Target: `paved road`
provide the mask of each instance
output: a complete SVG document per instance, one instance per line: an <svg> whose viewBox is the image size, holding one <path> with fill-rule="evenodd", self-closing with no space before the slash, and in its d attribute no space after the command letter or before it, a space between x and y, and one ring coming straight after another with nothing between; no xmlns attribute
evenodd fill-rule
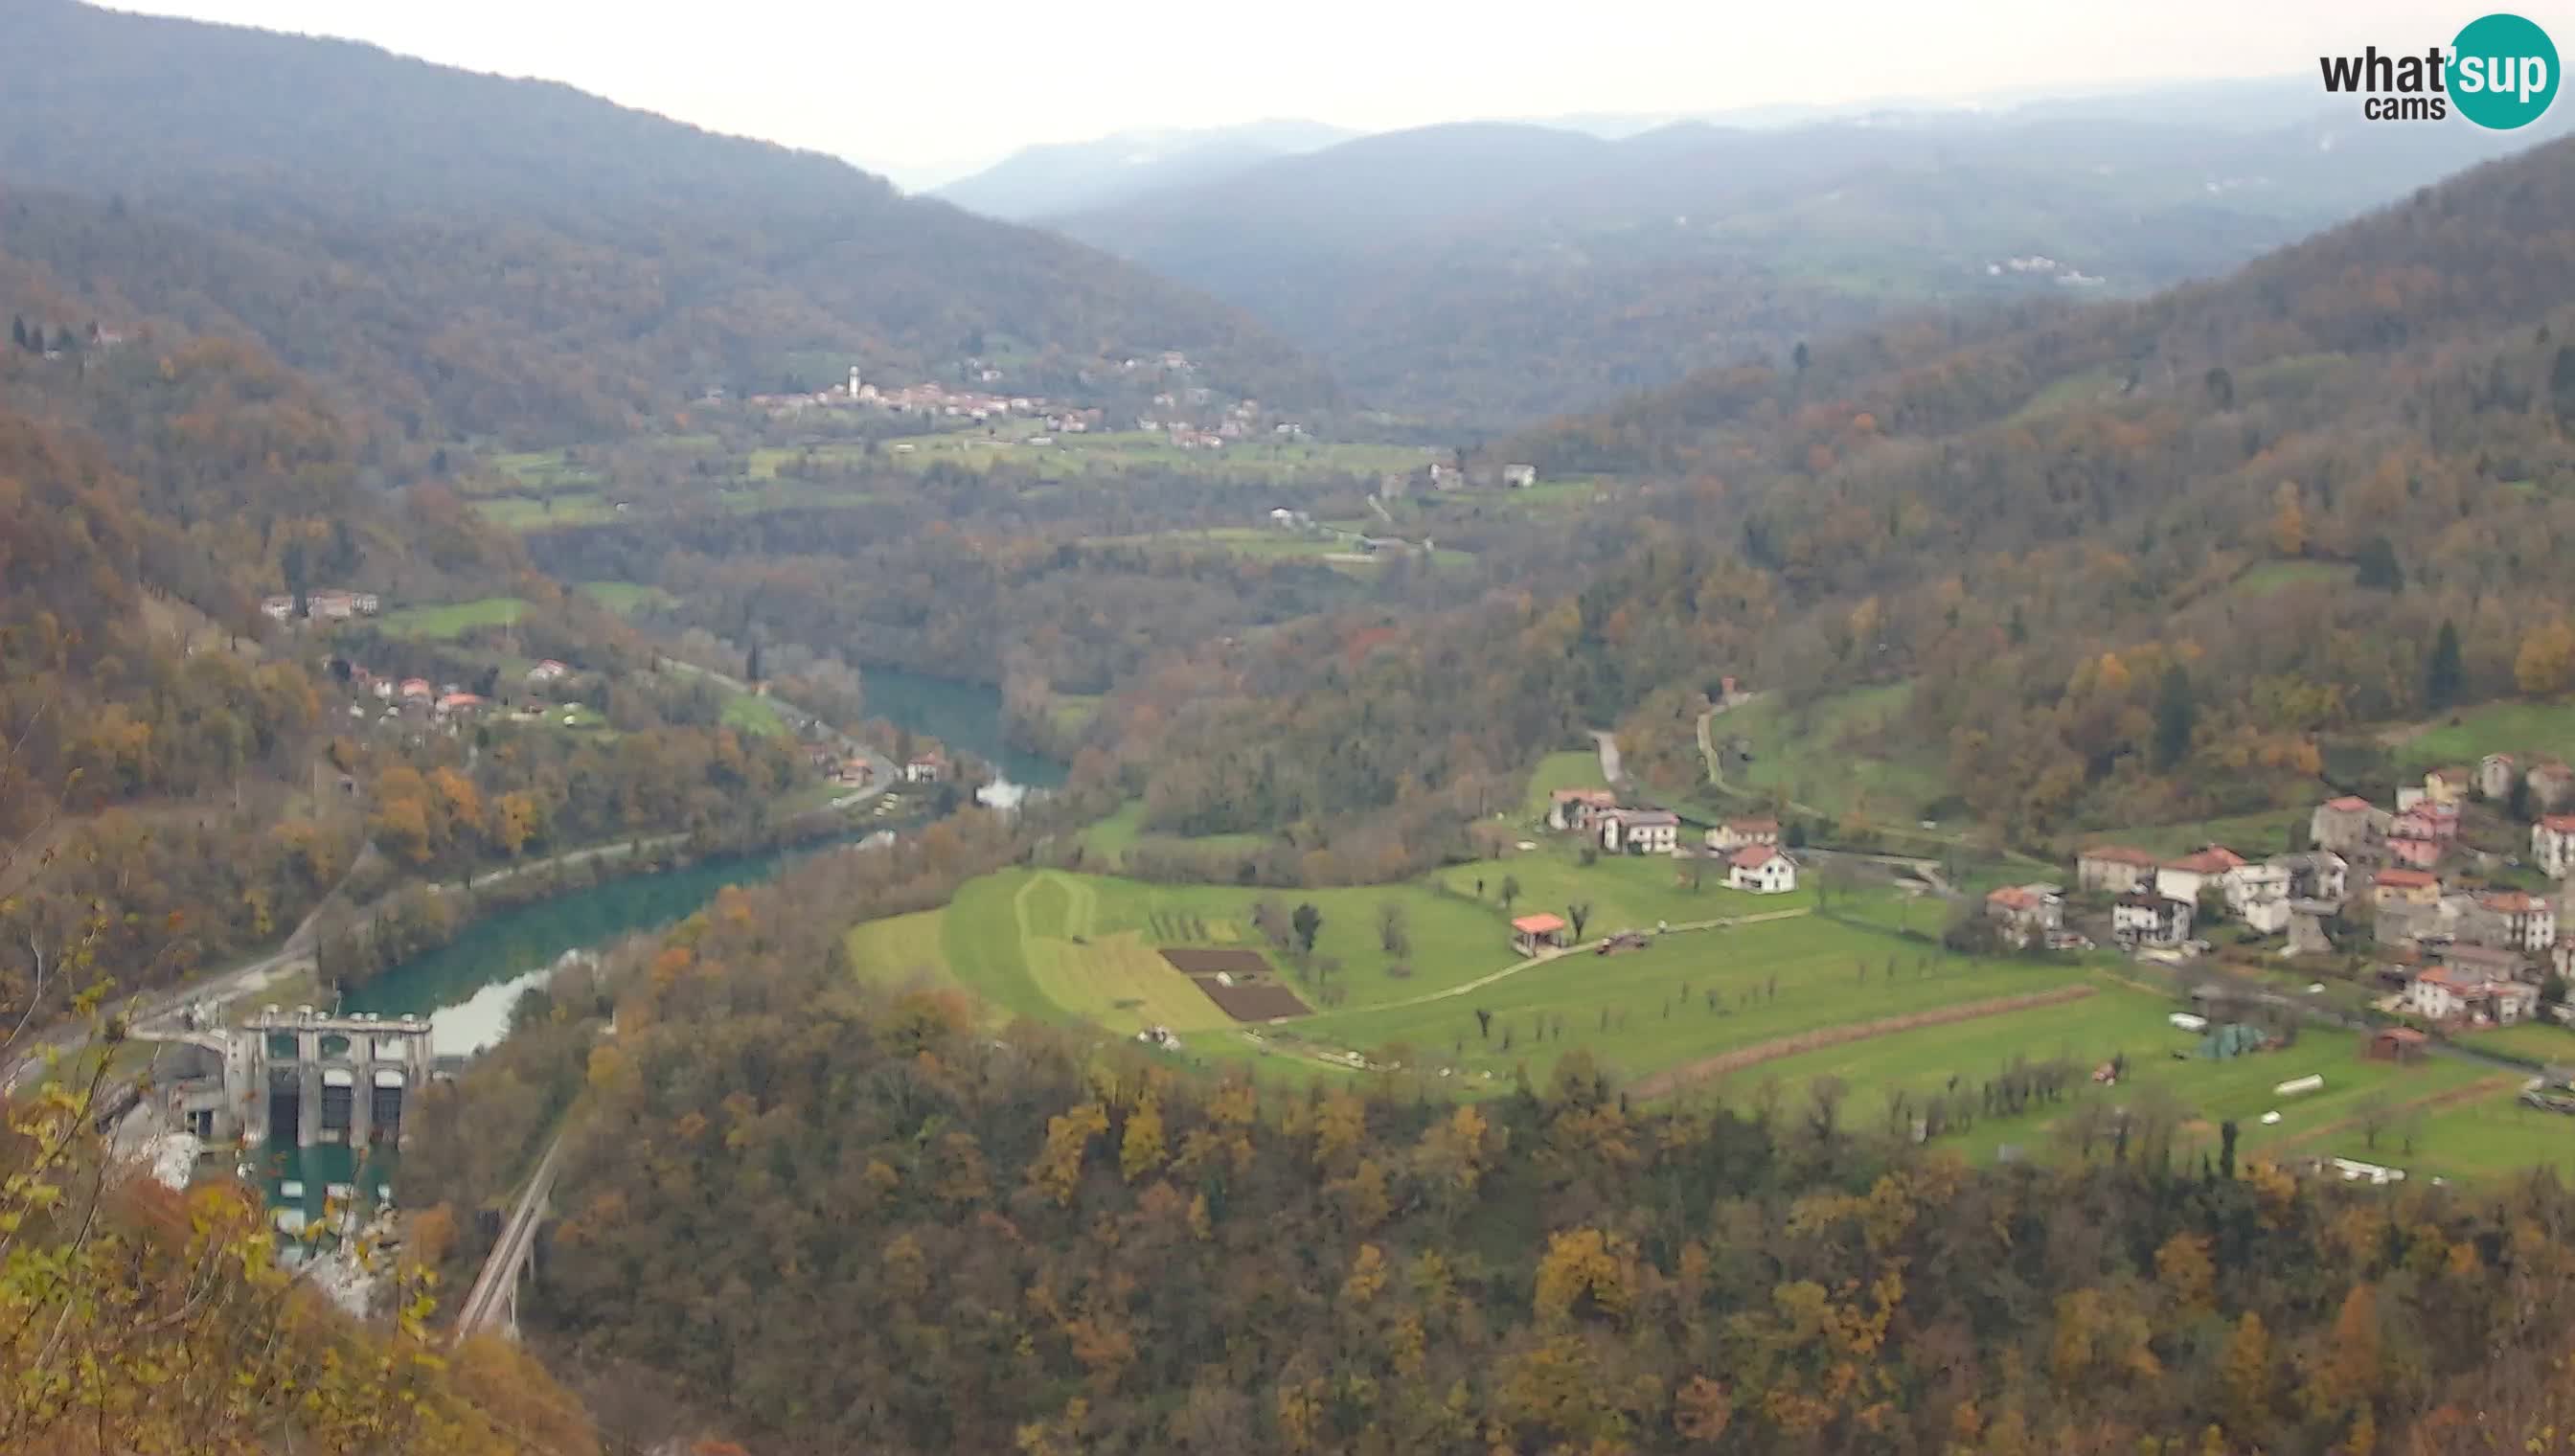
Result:
<svg viewBox="0 0 2575 1456"><path fill-rule="evenodd" d="M1624 781L1620 754L1613 733L1603 730L1593 730L1591 734L1595 741L1601 771L1604 781L1614 787Z"/></svg>
<svg viewBox="0 0 2575 1456"><path fill-rule="evenodd" d="M228 1001L252 994L311 965L319 920L325 908L338 898L349 880L376 852L371 844L363 848L339 882L293 930L277 950L199 980L107 1007L138 1031L175 1019L183 1009L207 1000ZM84 1022L61 1023L33 1036L13 1062L0 1066L0 1096L13 1091L25 1079L41 1073L50 1050L70 1058L89 1044L89 1026Z"/></svg>
<svg viewBox="0 0 2575 1456"><path fill-rule="evenodd" d="M509 1296L533 1245L534 1234L545 1213L557 1175L567 1134L559 1131L515 1205L510 1218L460 1308L454 1334L460 1340L495 1326L511 1307Z"/></svg>

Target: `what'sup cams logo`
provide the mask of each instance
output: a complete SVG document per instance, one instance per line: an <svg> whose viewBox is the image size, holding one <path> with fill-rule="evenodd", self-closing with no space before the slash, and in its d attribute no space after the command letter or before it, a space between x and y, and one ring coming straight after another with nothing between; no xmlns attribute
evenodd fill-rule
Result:
<svg viewBox="0 0 2575 1456"><path fill-rule="evenodd" d="M2372 121L2443 121L2454 111L2479 127L2506 131L2531 124L2546 112L2556 93L2559 77L2558 52L2543 28L2519 15L2496 12L2465 25L2446 50L2435 45L2417 53L2382 53L2374 45L2358 56L2326 56L2318 58L2326 92L2364 96L2363 116Z"/></svg>

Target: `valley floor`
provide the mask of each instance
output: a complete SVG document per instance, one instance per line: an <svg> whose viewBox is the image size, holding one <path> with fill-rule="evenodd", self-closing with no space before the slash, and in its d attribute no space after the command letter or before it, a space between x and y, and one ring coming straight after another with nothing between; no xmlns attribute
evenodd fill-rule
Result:
<svg viewBox="0 0 2575 1456"><path fill-rule="evenodd" d="M2412 1177L2492 1178L2542 1164L2575 1172L2575 1123L2516 1104L2524 1075L2487 1062L2441 1055L2404 1065L2366 1058L2358 1033L2309 1026L2286 1048L2219 1061L2198 1056L2199 1037L2171 1026L2179 983L2105 955L2049 960L1956 955L1932 939L1946 911L1881 885L1839 893L1827 914L1808 891L1764 896L1723 888L1670 858L1610 855L1587 864L1562 842L1533 836L1530 849L1394 884L1304 891L1179 884L1052 869L1014 869L970 881L947 907L858 925L847 935L852 965L872 981L964 991L986 1004L995 1023L1022 1017L1155 1041L1180 1060L1207 1068L1246 1064L1291 1079L1388 1073L1470 1097L1506 1091L1572 1053L1587 1055L1641 1098L1704 1097L1808 1116L1821 1087L1844 1123L1911 1131L1935 1100L1953 1113L1939 1139L1981 1159L2107 1146L2116 1111L2154 1108L2176 1127L2182 1153L2217 1152L2219 1123L2236 1122L2243 1155L2334 1156L2404 1167ZM1510 917L1585 907L1585 945L1531 958L1511 946ZM1997 1106L1987 1092L2044 1063L2058 1066L2058 1094ZM1290 924L1301 904L1320 917L1308 954ZM1600 941L1633 928L1642 944L1601 953ZM2575 1059L2575 1033L2530 1027L2563 1047ZM2276 1089L2313 1074L2323 1085L2299 1094ZM2094 1079L2116 1057L2123 1071L2113 1086Z"/></svg>

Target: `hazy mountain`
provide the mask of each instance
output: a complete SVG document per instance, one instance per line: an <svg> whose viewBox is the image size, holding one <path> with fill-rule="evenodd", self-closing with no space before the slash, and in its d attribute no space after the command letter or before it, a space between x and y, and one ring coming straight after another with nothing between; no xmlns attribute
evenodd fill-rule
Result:
<svg viewBox="0 0 2575 1456"><path fill-rule="evenodd" d="M1015 221L1111 206L1155 190L1216 181L1275 159L1314 151L1352 138L1357 133L1315 121L1281 119L1211 129L1120 133L1084 142L1034 145L990 167L934 190L934 196L988 216Z"/></svg>
<svg viewBox="0 0 2575 1456"><path fill-rule="evenodd" d="M470 74L347 43L110 12L53 0L9 0L13 49L43 62L23 68L0 115L0 171L15 204L0 245L116 309L256 335L290 364L363 391L421 436L506 432L562 439L614 430L719 386L767 389L836 377L852 363L896 377L952 373L967 355L999 359L1020 388L1059 389L1102 353L1182 348L1207 367L1212 383L1292 399L1316 386L1291 353L1234 309L1065 240L913 198L832 158L702 131L549 83ZM30 198L29 185L57 188L108 205L105 214Z"/></svg>
<svg viewBox="0 0 2575 1456"><path fill-rule="evenodd" d="M1054 220L1063 231L1249 308L1326 363L1344 386L1385 407L1461 422L1494 422L1565 409L1927 304L2005 300L2041 293L2133 295L2223 270L2468 165L2540 139L2460 127L2391 127L2321 110L2276 83L2221 83L2147 96L2086 97L2013 110L1891 110L1780 129L1681 121L1614 140L1523 123L1444 126L1380 135Z"/></svg>

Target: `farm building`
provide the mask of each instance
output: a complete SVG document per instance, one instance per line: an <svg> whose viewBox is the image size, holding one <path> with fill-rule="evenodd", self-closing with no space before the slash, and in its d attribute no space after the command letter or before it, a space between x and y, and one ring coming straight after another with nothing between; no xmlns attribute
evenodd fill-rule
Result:
<svg viewBox="0 0 2575 1456"><path fill-rule="evenodd" d="M1607 788L1558 788L1551 793L1547 819L1549 827L1558 830L1584 831L1590 828L1596 816L1616 808L1616 794Z"/></svg>
<svg viewBox="0 0 2575 1456"><path fill-rule="evenodd" d="M1513 947L1524 956L1534 956L1546 949L1563 947L1566 943L1567 923L1560 917L1548 912L1516 917L1511 922Z"/></svg>
<svg viewBox="0 0 2575 1456"><path fill-rule="evenodd" d="M2077 884L2082 890L2121 893L2151 888L2158 863L2157 857L2145 850L2116 845L2101 845L2083 849L2077 856Z"/></svg>

